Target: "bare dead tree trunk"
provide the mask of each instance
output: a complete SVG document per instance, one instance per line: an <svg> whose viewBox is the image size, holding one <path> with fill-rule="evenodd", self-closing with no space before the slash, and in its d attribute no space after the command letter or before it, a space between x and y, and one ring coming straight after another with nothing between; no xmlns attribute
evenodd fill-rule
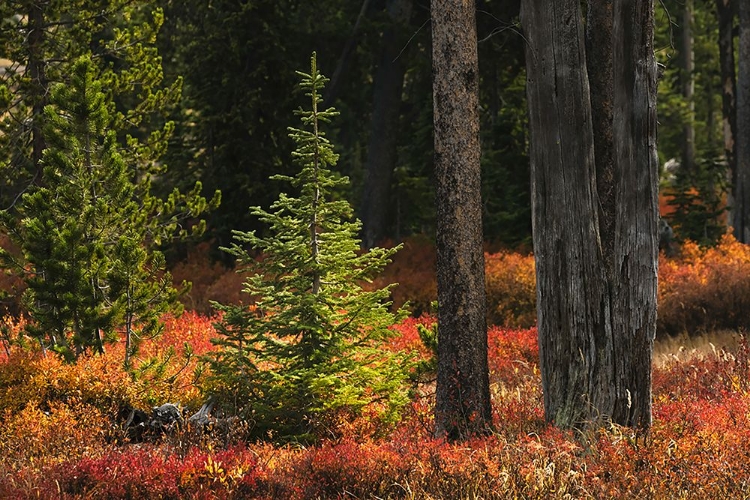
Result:
<svg viewBox="0 0 750 500"><path fill-rule="evenodd" d="M738 1L740 32L738 50L737 104L736 111L737 126L736 145L736 165L737 171L734 195L733 225L736 238L743 243L750 243L750 4L746 1Z"/></svg>
<svg viewBox="0 0 750 500"><path fill-rule="evenodd" d="M651 422L651 355L656 322L657 206L656 109L656 70L653 52L653 4L651 0L592 0L589 4L586 53L580 4L577 0L523 0L521 16L526 38L527 88L531 136L532 198L537 284L540 355L546 419L562 427L583 427L613 421L626 426L648 427Z"/></svg>
<svg viewBox="0 0 750 500"><path fill-rule="evenodd" d="M603 257L607 261L611 261L614 255L615 237L616 203L615 178L616 172L613 121L614 104L613 33L614 25L613 8L614 4L613 0L589 1L587 14L586 47L586 58L590 95L591 108L594 142L597 192L600 200L599 209L599 226ZM610 265L606 269L611 280L614 269Z"/></svg>
<svg viewBox="0 0 750 500"><path fill-rule="evenodd" d="M368 148L363 198L361 211L363 226L363 243L366 248L373 248L386 234L386 228L391 206L390 197L392 180L397 158L397 140L399 136L399 121L403 84L406 67L403 61L401 52L406 41L405 33L411 16L413 0L390 0L387 7L392 22L383 34L381 58L375 77L373 91L373 108L371 130Z"/></svg>
<svg viewBox="0 0 750 500"><path fill-rule="evenodd" d="M653 343L656 331L658 244L658 173L656 100L657 96L657 70L654 55L654 0L616 0L614 30L614 80L615 84L614 127L617 173L616 180L616 227L614 260L610 265L615 271L611 284L612 296L613 365L615 377L615 391L611 417L615 423L644 428L650 427L652 418L651 377Z"/></svg>
<svg viewBox="0 0 750 500"><path fill-rule="evenodd" d="M486 432L491 424L487 347L486 307L481 209L478 89L478 66L475 3L463 0L432 0L433 86L437 215L437 276L439 305L438 314L438 361L435 418L437 436L460 440L473 434Z"/></svg>

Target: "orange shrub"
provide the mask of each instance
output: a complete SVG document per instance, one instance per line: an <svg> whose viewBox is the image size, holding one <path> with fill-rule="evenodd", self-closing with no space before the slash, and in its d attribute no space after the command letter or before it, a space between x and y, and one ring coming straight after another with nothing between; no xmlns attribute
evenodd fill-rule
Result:
<svg viewBox="0 0 750 500"><path fill-rule="evenodd" d="M488 319L490 324L527 328L533 326L536 321L535 271L533 256L509 252L500 252L492 254L485 254L485 264ZM436 256L434 244L424 237L411 237L404 242L404 248L395 255L392 262L377 279L373 286L381 287L391 283L398 283L392 294L395 308L408 301L413 315L420 316L423 312L432 312L432 302L437 301L436 266Z"/></svg>
<svg viewBox="0 0 750 500"><path fill-rule="evenodd" d="M659 266L659 293L658 332L666 334L676 334L686 332L690 334L726 329L750 329L750 246L738 243L731 234L726 234L715 248L702 249L690 241L683 245L681 257L674 259L661 258Z"/></svg>
<svg viewBox="0 0 750 500"><path fill-rule="evenodd" d="M190 282L192 285L189 291L180 298L186 309L206 314L213 312L211 301L216 301L222 303L238 303L241 298L244 278L236 273L233 269L213 260L209 254L211 246L210 242L202 242L189 250L186 258L172 267L171 272L175 285L179 286L184 281Z"/></svg>
<svg viewBox="0 0 750 500"><path fill-rule="evenodd" d="M365 288L372 289L381 288L393 283L399 283L392 291L393 306L397 308L408 302L413 315L418 316L432 310L432 302L437 301L437 290L435 266L436 256L434 244L424 236L416 236L405 239L403 248L395 254L392 261L374 281L371 285L366 285Z"/></svg>
<svg viewBox="0 0 750 500"><path fill-rule="evenodd" d="M5 315L9 314L18 315L21 311L21 297L26 288L26 286L22 279L16 274L14 274L8 270L0 270L0 315ZM14 245L6 234L0 233L0 247L14 255L20 255L19 249Z"/></svg>
<svg viewBox="0 0 750 500"><path fill-rule="evenodd" d="M485 255L485 275L487 299L487 308L488 320L490 324L501 325L512 327L528 328L536 324L536 283L534 259L532 255L522 255L518 253L501 252Z"/></svg>

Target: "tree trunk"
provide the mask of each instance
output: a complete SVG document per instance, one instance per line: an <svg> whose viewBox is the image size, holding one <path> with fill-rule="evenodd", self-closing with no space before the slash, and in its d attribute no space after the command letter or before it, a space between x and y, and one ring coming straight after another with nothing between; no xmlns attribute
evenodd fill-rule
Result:
<svg viewBox="0 0 750 500"><path fill-rule="evenodd" d="M48 89L49 85L46 76L44 53L45 30L44 23L44 9L47 2L40 2L30 4L28 23L29 30L28 39L28 71L31 82L33 101L31 123L31 150L33 184L41 184L42 174L41 158L46 145L42 129L43 110L47 102Z"/></svg>
<svg viewBox="0 0 750 500"><path fill-rule="evenodd" d="M540 355L546 419L562 427L585 427L611 421L624 425L647 427L651 421L651 356L656 317L657 211L656 192L658 167L655 145L655 64L653 54L653 5L651 1L619 0L593 0L589 3L587 45L589 49L587 66L580 1L562 0L552 3L540 0L524 0L521 17L526 36L527 86L531 140L533 234L536 263Z"/></svg>
<svg viewBox="0 0 750 500"><path fill-rule="evenodd" d="M727 176L730 182L729 186L734 186L737 181L737 168L735 144L734 139L737 135L736 94L737 87L734 62L734 7L731 0L716 0L716 6L719 22L719 65L721 69L721 108L724 126L724 152L729 170ZM730 197L727 201L727 206L732 210L733 201ZM732 221L732 215L730 211L728 219ZM728 196L733 198L731 188Z"/></svg>
<svg viewBox="0 0 750 500"><path fill-rule="evenodd" d="M484 433L491 427L491 416L487 354L487 331L485 313L484 263L481 210L477 40L474 2L463 0L432 0L433 88L437 216L437 276L439 307L438 312L438 362L435 416L436 436L451 439L461 439L473 434Z"/></svg>
<svg viewBox="0 0 750 500"><path fill-rule="evenodd" d="M658 182L659 162L657 152L657 70L654 54L654 0L615 0L613 41L614 47L614 78L615 86L614 127L617 173L615 181L617 195L616 206L617 211L614 261L607 264L615 271L611 282L612 298L613 366L615 377L615 391L611 416L615 423L645 428L651 425L651 377L653 342L656 334L658 245Z"/></svg>
<svg viewBox="0 0 750 500"><path fill-rule="evenodd" d="M368 150L362 207L363 243L366 248L373 248L386 234L386 227L391 205L390 196L393 173L397 159L397 142L399 131L399 120L404 76L406 68L400 55L406 41L403 35L411 17L413 0L389 0L387 8L392 22L383 35L381 58L374 80L372 124Z"/></svg>
<svg viewBox="0 0 750 500"><path fill-rule="evenodd" d="M359 13L351 33L346 42L339 60L328 85L322 105L322 109L326 109L331 106L338 94L343 75L346 71L351 61L351 57L357 44L359 35L359 29L363 20L367 15L370 8L371 0L363 0Z"/></svg>
<svg viewBox="0 0 750 500"><path fill-rule="evenodd" d="M695 105L694 96L695 88L694 65L694 39L692 31L693 19L693 0L685 0L682 18L682 44L683 68L683 95L687 108L687 115L683 130L683 142L682 167L684 172L690 175L695 171Z"/></svg>
<svg viewBox="0 0 750 500"><path fill-rule="evenodd" d="M736 238L742 243L750 243L750 4L746 1L738 2L739 12L740 34L738 48L737 106L736 111L737 126L736 145L736 167L737 171L734 192L733 224Z"/></svg>
<svg viewBox="0 0 750 500"><path fill-rule="evenodd" d="M728 176L732 189L729 194L731 197L733 188L736 183L736 151L735 138L737 133L736 112L736 82L733 40L734 9L731 0L716 0L719 26L719 45L720 67L722 87L722 106L724 149L729 171ZM732 222L733 200L728 198L727 205L730 209L728 216L730 226Z"/></svg>
<svg viewBox="0 0 750 500"><path fill-rule="evenodd" d="M606 261L611 261L614 255L616 206L615 175L615 151L613 123L614 91L613 70L613 0L589 1L587 15L586 50L588 74L593 130L598 132L594 136L596 187L599 197L599 229L603 256ZM608 267L610 280L614 271L612 267Z"/></svg>

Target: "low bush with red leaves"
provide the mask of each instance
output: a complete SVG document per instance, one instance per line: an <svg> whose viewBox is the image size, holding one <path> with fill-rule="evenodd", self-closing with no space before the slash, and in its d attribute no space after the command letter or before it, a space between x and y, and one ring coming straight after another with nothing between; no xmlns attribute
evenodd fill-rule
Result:
<svg viewBox="0 0 750 500"><path fill-rule="evenodd" d="M659 356L653 372L654 424L648 435L617 426L586 432L564 432L545 424L536 328L490 327L488 343L494 434L455 444L433 439L434 380L421 378L412 403L397 427L385 427L367 412L336 424L337 436L307 447L212 438L210 434L196 436L184 431L152 443L130 443L120 435L116 413L121 406L145 408L168 401L182 404L191 413L203 402L200 354L211 352L214 319L189 312L178 318L167 317L163 337L144 340L132 375L121 370L123 345L115 344L102 356L85 355L75 364L66 364L53 356L44 356L22 337L22 323L6 321L7 338L0 359L0 498L86 499L161 499L496 498L746 498L750 487L750 348L740 335L730 349L705 342L712 349ZM662 261L660 298L667 309L660 325L676 324L675 332L692 326L675 322L679 311L694 311L691 321L705 327L743 325L740 313L731 317L732 324L700 319L699 308L715 313L744 300L740 295L749 258L744 248L727 236L716 249L704 250L687 244L680 259ZM498 272L497 290L523 289L519 293L528 297L528 282L512 280L533 275L525 256L488 256L488 268ZM435 318L425 315L395 325L396 334L387 348L412 352L425 361L434 354L420 340L418 326L432 327ZM512 311L510 318L523 317Z"/></svg>

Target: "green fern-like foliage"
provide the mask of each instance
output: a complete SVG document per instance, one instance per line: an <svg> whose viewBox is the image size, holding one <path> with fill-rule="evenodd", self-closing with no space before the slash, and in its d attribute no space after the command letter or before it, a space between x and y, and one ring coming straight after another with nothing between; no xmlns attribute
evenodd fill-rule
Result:
<svg viewBox="0 0 750 500"><path fill-rule="evenodd" d="M251 212L269 226L270 236L261 237L252 232L235 232L235 243L227 251L236 257L242 272L249 272L244 291L255 300L252 307L216 305L225 315L217 327L222 336L215 341L224 348L213 362L216 387L254 427L256 435L282 440L314 438L333 418L345 413L357 413L367 406L379 408L382 415L393 415L406 400L406 358L383 350L382 344L392 333L390 328L402 315L389 312L390 288L366 291L361 286L382 270L397 249L375 249L361 254L358 234L362 225L353 216L350 204L333 196L334 191L349 179L336 176L330 169L338 159L320 127L337 115L333 109L320 110L321 92L326 79L318 72L314 53L310 73L299 73L302 87L310 101L312 109L296 111L302 122L302 128L290 128L290 135L297 143L294 158L300 169L295 177L277 176L273 178L289 182L299 193L298 197L282 194L268 211L255 207ZM246 247L253 248L257 254L250 254Z"/></svg>

